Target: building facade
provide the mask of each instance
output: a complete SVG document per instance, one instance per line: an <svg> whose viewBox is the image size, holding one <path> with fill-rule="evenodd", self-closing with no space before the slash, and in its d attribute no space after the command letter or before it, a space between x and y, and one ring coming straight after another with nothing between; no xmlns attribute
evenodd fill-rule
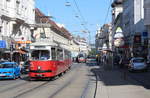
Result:
<svg viewBox="0 0 150 98"><path fill-rule="evenodd" d="M123 3L123 17L122 15L123 21L123 31L125 36L126 42L127 43L129 44L130 52L131 54L129 55L134 56L143 56L147 54L147 47L146 43L143 42L146 42L146 36L147 38L146 33L147 31L144 25L144 0L124 0ZM141 53L141 52L139 51L143 50L146 51Z"/></svg>
<svg viewBox="0 0 150 98"><path fill-rule="evenodd" d="M0 49L3 50L5 48L5 51L2 51L3 52L7 51L8 52L11 50L15 50L16 52L16 48L18 48L18 49L26 47L27 44L30 43L31 39L31 34L34 28L32 28L35 22L35 1L33 0L1 0L0 5L0 39L4 41L6 45L6 47L3 47ZM11 51L11 52L15 52L13 51ZM27 42L29 43L26 43Z"/></svg>
<svg viewBox="0 0 150 98"><path fill-rule="evenodd" d="M41 39L48 39L52 41L52 42L62 46L63 47L69 50L70 50L71 41L72 37L71 39L71 34L63 27L58 26L55 22L45 16L40 10L36 8L35 10L36 18L36 30L34 30L34 32L33 36L35 40L35 41Z"/></svg>
<svg viewBox="0 0 150 98"><path fill-rule="evenodd" d="M96 41L95 39L96 42L95 43L97 52L100 52L98 51L103 50L103 47L105 44L107 49L111 49L112 47L112 38L111 33L112 35L111 28L111 24L104 24L101 28L97 30L96 35L96 39L95 37Z"/></svg>
<svg viewBox="0 0 150 98"><path fill-rule="evenodd" d="M75 38L76 41L79 45L79 53L83 53L87 55L90 53L88 52L92 50L91 49L86 39L82 37L78 36L76 37Z"/></svg>
<svg viewBox="0 0 150 98"><path fill-rule="evenodd" d="M148 57L147 58L149 62L150 60L150 39L149 41L150 37L150 16L149 18L150 14L150 0L144 0L144 24L147 28L148 36Z"/></svg>

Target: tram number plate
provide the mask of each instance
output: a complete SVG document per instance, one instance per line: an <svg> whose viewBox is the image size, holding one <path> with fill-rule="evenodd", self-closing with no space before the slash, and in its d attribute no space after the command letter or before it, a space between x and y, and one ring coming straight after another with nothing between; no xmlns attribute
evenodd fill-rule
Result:
<svg viewBox="0 0 150 98"><path fill-rule="evenodd" d="M44 75L40 74L37 74L38 77L42 77Z"/></svg>

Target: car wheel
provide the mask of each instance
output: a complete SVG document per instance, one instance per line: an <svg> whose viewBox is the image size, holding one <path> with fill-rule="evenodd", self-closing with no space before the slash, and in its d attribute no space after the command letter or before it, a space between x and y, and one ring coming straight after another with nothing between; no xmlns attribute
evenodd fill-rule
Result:
<svg viewBox="0 0 150 98"><path fill-rule="evenodd" d="M144 72L148 72L148 71L147 67L145 70L144 68Z"/></svg>
<svg viewBox="0 0 150 98"><path fill-rule="evenodd" d="M133 69L129 68L128 69L129 72L133 72Z"/></svg>
<svg viewBox="0 0 150 98"><path fill-rule="evenodd" d="M20 75L17 77L21 79L21 75Z"/></svg>

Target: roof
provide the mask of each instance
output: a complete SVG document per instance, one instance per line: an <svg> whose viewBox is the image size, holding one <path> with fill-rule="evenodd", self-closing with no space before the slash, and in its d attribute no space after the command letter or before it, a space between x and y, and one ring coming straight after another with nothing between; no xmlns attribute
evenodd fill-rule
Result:
<svg viewBox="0 0 150 98"><path fill-rule="evenodd" d="M31 43L30 46L59 46L55 43L51 42L34 42L36 43Z"/></svg>
<svg viewBox="0 0 150 98"><path fill-rule="evenodd" d="M10 61L6 62L8 61L1 63L2 64L18 64L15 62L8 62Z"/></svg>
<svg viewBox="0 0 150 98"><path fill-rule="evenodd" d="M142 57L134 57L130 60L141 59L145 59Z"/></svg>
<svg viewBox="0 0 150 98"><path fill-rule="evenodd" d="M58 34L70 40L71 40L71 33L63 27L61 29L53 20L49 19L49 17L44 15L37 7L35 10L35 17L36 23L49 23L51 25L51 29Z"/></svg>

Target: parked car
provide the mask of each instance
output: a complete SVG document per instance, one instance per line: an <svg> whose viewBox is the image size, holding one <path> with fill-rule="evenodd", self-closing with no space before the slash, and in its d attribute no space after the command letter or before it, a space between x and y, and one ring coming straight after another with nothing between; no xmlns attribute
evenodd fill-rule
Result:
<svg viewBox="0 0 150 98"><path fill-rule="evenodd" d="M146 71L147 70L147 66L146 61L144 58L140 57L135 57L131 59L128 67L129 71L134 71L138 70L136 71L141 70L145 70Z"/></svg>
<svg viewBox="0 0 150 98"><path fill-rule="evenodd" d="M27 74L29 72L30 62L31 61L28 61L24 62L24 63L21 69L21 73L23 74Z"/></svg>
<svg viewBox="0 0 150 98"><path fill-rule="evenodd" d="M20 70L21 70L19 66L16 62L2 62L4 63L0 63L0 79L15 79L20 77Z"/></svg>
<svg viewBox="0 0 150 98"><path fill-rule="evenodd" d="M97 56L88 56L86 60L86 63L89 64L97 64L96 57Z"/></svg>
<svg viewBox="0 0 150 98"><path fill-rule="evenodd" d="M7 60L0 60L0 64L6 62L10 62Z"/></svg>

